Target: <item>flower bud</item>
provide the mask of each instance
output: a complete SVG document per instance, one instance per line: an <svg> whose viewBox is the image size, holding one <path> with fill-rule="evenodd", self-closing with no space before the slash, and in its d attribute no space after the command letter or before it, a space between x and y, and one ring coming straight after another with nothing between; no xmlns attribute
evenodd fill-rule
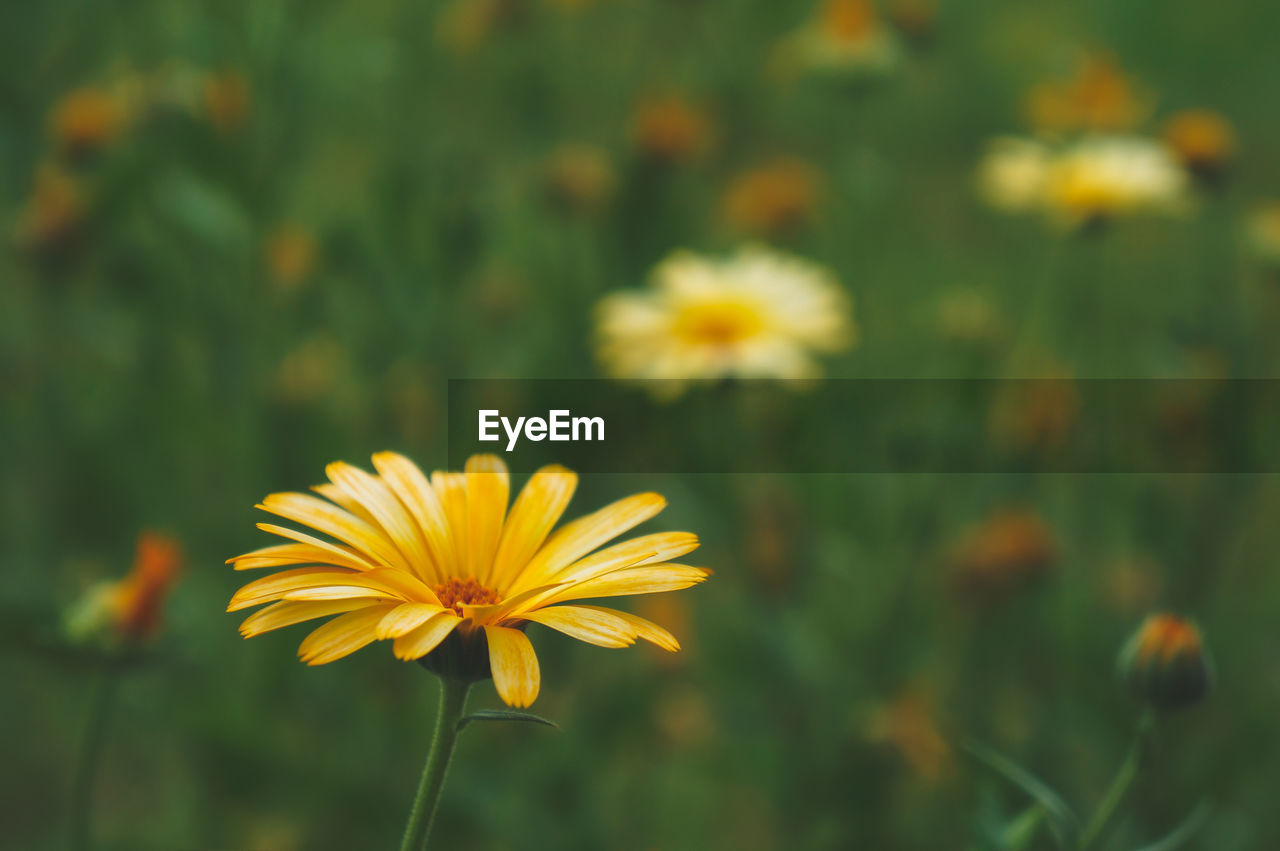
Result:
<svg viewBox="0 0 1280 851"><path fill-rule="evenodd" d="M1213 677L1212 663L1204 647L1199 629L1193 622L1168 614L1156 614L1148 617L1125 645L1118 660L1119 673L1136 696L1154 708L1161 710L1176 710L1193 704L1205 697L1211 688Z"/></svg>

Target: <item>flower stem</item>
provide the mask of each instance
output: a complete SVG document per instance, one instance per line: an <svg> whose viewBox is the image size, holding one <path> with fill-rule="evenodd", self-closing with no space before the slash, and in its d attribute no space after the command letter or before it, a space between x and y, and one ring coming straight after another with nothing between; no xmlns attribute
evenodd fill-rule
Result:
<svg viewBox="0 0 1280 851"><path fill-rule="evenodd" d="M458 734L458 727L471 683L461 678L441 677L440 707L432 742L401 845L401 851L419 851L425 849Z"/></svg>
<svg viewBox="0 0 1280 851"><path fill-rule="evenodd" d="M91 822L94 785L104 743L110 710L118 682L118 673L114 666L108 665L99 673L89 700L87 725L76 765L71 807L71 851L82 851L89 848L91 843Z"/></svg>
<svg viewBox="0 0 1280 851"><path fill-rule="evenodd" d="M1133 742L1127 755L1117 772L1098 807L1093 814L1081 835L1077 851L1086 851L1098 840L1125 797L1140 768L1147 735L1154 722L1153 714L1148 710L1141 718Z"/></svg>

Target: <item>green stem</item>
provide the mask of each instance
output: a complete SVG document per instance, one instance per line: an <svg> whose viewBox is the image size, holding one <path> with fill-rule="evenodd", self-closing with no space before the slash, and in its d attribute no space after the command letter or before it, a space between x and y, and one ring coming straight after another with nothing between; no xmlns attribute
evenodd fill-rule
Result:
<svg viewBox="0 0 1280 851"><path fill-rule="evenodd" d="M1105 794L1103 799L1085 827L1078 845L1078 851L1087 851L1099 838L1119 807L1138 773L1141 763L1147 734L1154 722L1153 714L1149 711L1144 714L1139 723L1135 738L1125 759L1122 763Z"/></svg>
<svg viewBox="0 0 1280 851"><path fill-rule="evenodd" d="M97 771L101 758L110 711L118 681L118 674L115 668L109 664L100 673L90 696L87 726L81 746L76 765L71 807L71 851L81 851L90 848L93 794Z"/></svg>
<svg viewBox="0 0 1280 851"><path fill-rule="evenodd" d="M425 849L458 734L458 726L463 714L470 683L459 678L441 677L440 707L430 751L427 758L401 846L401 851L419 851Z"/></svg>

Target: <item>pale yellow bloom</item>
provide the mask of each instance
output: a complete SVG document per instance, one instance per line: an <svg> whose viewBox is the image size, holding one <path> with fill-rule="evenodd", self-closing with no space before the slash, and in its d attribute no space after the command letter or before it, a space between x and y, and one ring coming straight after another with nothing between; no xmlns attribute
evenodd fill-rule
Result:
<svg viewBox="0 0 1280 851"><path fill-rule="evenodd" d="M1009 212L1026 212L1039 208L1043 202L1045 183L1052 155L1049 146L1037 140L1013 137L1003 137L991 141L978 169L978 191L985 201L995 208Z"/></svg>
<svg viewBox="0 0 1280 851"><path fill-rule="evenodd" d="M1280 201L1271 201L1253 211L1248 218L1247 229L1247 238L1249 246L1256 257L1266 263L1280 267Z"/></svg>
<svg viewBox="0 0 1280 851"><path fill-rule="evenodd" d="M1153 140L1137 136L1103 136L1083 139L1055 157L1046 176L1045 197L1050 214L1067 223L1077 223L1142 213L1176 213L1185 210L1188 204L1189 181L1187 173L1165 146Z"/></svg>
<svg viewBox="0 0 1280 851"><path fill-rule="evenodd" d="M711 571L672 562L698 547L697 537L689 533L654 533L597 549L659 513L666 501L655 492L632 495L552 531L576 489L577 474L553 465L536 471L509 508L509 471L496 455L472 455L462 473L435 472L428 477L406 457L386 452L372 456L377 475L338 461L327 467L329 482L313 489L319 494L279 493L270 495L258 507L326 536L264 522L258 527L289 540L232 559L236 569L290 568L245 585L232 597L229 612L269 602L240 625L245 638L308 620L337 615L304 639L298 651L304 662L315 666L339 659L377 640L393 640L393 653L404 661L424 658L450 636L485 643L496 690L508 705L523 707L533 703L541 686L538 661L524 628L537 622L583 641L605 647L625 647L642 638L672 652L680 648L674 636L654 623L625 612L575 602L580 600L679 590L702 582Z"/></svg>
<svg viewBox="0 0 1280 851"><path fill-rule="evenodd" d="M849 347L855 339L851 301L829 270L813 262L758 246L747 246L723 261L680 250L666 259L655 270L652 287L646 291L617 293L605 298L598 307L599 355L610 376L623 379L669 379L678 381L729 377L798 379L814 377L818 371L813 352L833 352Z"/></svg>

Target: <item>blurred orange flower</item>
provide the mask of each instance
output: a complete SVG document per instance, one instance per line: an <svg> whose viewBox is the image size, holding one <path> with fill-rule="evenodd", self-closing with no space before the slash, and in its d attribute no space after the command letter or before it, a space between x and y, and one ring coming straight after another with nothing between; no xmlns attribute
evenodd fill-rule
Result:
<svg viewBox="0 0 1280 851"><path fill-rule="evenodd" d="M180 570L183 560L182 549L175 539L156 532L146 531L139 536L133 570L114 587L113 606L116 629L127 638L141 640L151 637L161 625L164 605Z"/></svg>
<svg viewBox="0 0 1280 851"><path fill-rule="evenodd" d="M549 157L544 168L545 190L553 203L571 212L590 213L598 211L608 203L614 192L616 177L608 152L597 146L585 144L567 143L556 148Z"/></svg>
<svg viewBox="0 0 1280 851"><path fill-rule="evenodd" d="M795 158L780 158L766 165L742 173L732 181L725 194L723 204L726 218L735 228L756 235L774 234L793 230L813 217L818 201L818 176L815 169L803 161Z"/></svg>
<svg viewBox="0 0 1280 851"><path fill-rule="evenodd" d="M1217 176L1230 161L1235 151L1236 140L1233 126L1220 114L1212 111L1195 109L1178 112L1169 118L1164 127L1164 139L1188 170L1199 177L1210 178Z"/></svg>
<svg viewBox="0 0 1280 851"><path fill-rule="evenodd" d="M990 420L990 432L993 440L1017 450L1031 452L1047 452L1059 449L1065 445L1077 420L1081 403L1078 389L1072 376L1063 367L1051 367L1043 372L1044 377L1011 381L995 399Z"/></svg>
<svg viewBox="0 0 1280 851"><path fill-rule="evenodd" d="M1043 83L1033 88L1027 96L1027 110L1033 127L1041 132L1058 133L1077 131L1122 131L1132 129L1146 116L1148 99L1122 71L1112 55L1105 53L1095 53L1082 59L1071 79Z"/></svg>
<svg viewBox="0 0 1280 851"><path fill-rule="evenodd" d="M934 702L930 695L918 688L909 688L875 710L867 723L866 734L869 742L886 744L893 748L919 777L927 781L937 781L952 764L953 751L938 727L935 718Z"/></svg>
<svg viewBox="0 0 1280 851"><path fill-rule="evenodd" d="M18 220L16 228L16 239L21 246L38 251L52 250L65 246L76 234L82 222L86 209L84 193L77 179L60 166L45 162L37 169L32 194Z"/></svg>
<svg viewBox="0 0 1280 851"><path fill-rule="evenodd" d="M1028 509L1003 509L992 514L963 535L951 554L952 576L955 589L964 596L990 600L995 600L1045 575L1052 567L1057 557L1057 544L1040 515Z"/></svg>
<svg viewBox="0 0 1280 851"><path fill-rule="evenodd" d="M204 86L204 104L209 119L216 129L225 133L237 130L245 124L251 104L251 92L247 78L240 71L228 70L210 75L206 80Z"/></svg>
<svg viewBox="0 0 1280 851"><path fill-rule="evenodd" d="M1148 617L1122 649L1118 663L1119 670L1136 696L1156 709L1169 710L1184 708L1204 698L1212 687L1213 669L1199 629L1192 621L1165 612Z"/></svg>
<svg viewBox="0 0 1280 851"><path fill-rule="evenodd" d="M283 290L295 290L305 283L314 269L317 253L317 244L310 231L296 222L285 222L274 228L268 237L264 250L264 260L270 278Z"/></svg>
<svg viewBox="0 0 1280 851"><path fill-rule="evenodd" d="M124 129L130 117L129 105L118 93L99 86L85 86L68 93L54 106L49 119L51 133L58 144L73 153L85 153L98 150L116 139Z"/></svg>
<svg viewBox="0 0 1280 851"><path fill-rule="evenodd" d="M714 132L711 119L706 110L679 93L673 93L663 96L647 98L638 103L633 113L631 133L634 144L641 153L650 158L671 163L684 162L704 154L711 146Z"/></svg>

